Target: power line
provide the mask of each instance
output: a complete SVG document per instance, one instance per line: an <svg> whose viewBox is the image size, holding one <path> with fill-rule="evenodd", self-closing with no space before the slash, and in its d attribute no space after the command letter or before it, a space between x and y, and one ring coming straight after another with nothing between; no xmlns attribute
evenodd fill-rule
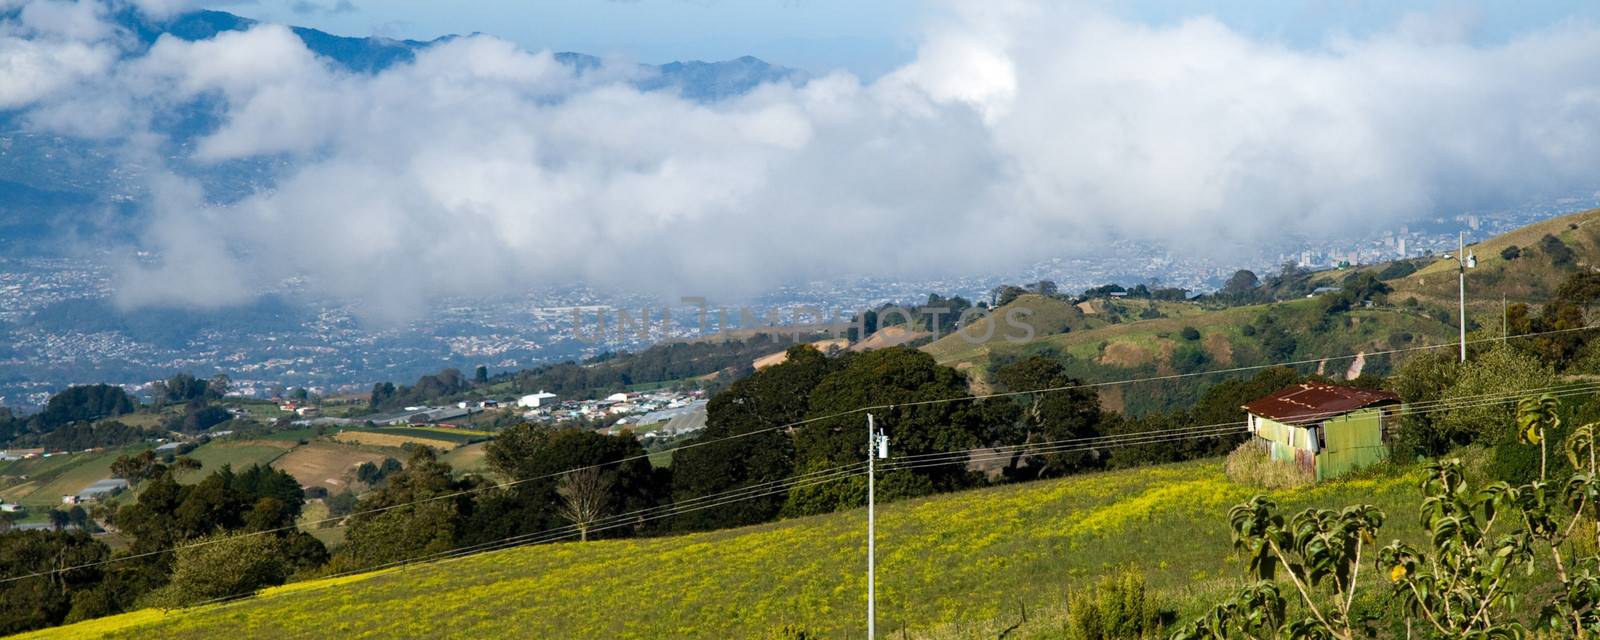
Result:
<svg viewBox="0 0 1600 640"><path fill-rule="evenodd" d="M1110 436L1122 440L1101 442L1107 438L1087 438L1067 439L1036 444L1066 445L1085 450L1092 448L1110 448L1211 437L1239 432L1244 422L1223 424L1219 427L1202 425L1183 429L1142 432L1128 436ZM675 505L643 511L656 511L645 519L668 517L682 511L692 511L784 492L788 487L777 486L797 484L788 480L764 483L773 487L748 495L737 495L754 487L746 487L695 499L704 500L718 499L706 504L696 504L687 509L680 509ZM1433 408L1421 411L1406 411L1404 415L1428 413L1504 403L1527 392L1510 394L1482 394L1444 402ZM551 541L578 535L576 527L569 525L554 529L516 536L491 543L502 547L512 543L535 543ZM859 470L865 463L858 462L808 474L811 478L796 476L793 480L817 484L860 475ZM610 517L615 523L600 530L629 525L634 512ZM976 448L939 454L967 456L989 452L990 448ZM1563 395L1589 392L1591 387L1600 387L1600 382L1571 390ZM926 460L911 460L915 465L928 466ZM901 462L903 458L891 459L890 465Z"/></svg>
<svg viewBox="0 0 1600 640"><path fill-rule="evenodd" d="M987 461L1017 455L1044 455L1157 443L1169 440L1193 440L1239 433L1244 421L1231 422L1083 438L1077 438L895 457L884 468L916 469L959 462ZM1600 382L1562 384L1509 392L1479 394L1404 405L1398 413L1410 415L1497 404L1529 395L1554 391L1555 397L1566 397L1600 390ZM0 584L28 578L81 569L221 542L226 539L216 539L42 572L0 579ZM857 463L788 478L687 500L681 504L692 505L702 501L763 486L795 481L864 463ZM419 504L443 497L458 496L466 492L453 492L448 494L361 512L374 513L405 506ZM1296 420L1303 421L1342 415L1342 411L1305 414ZM240 534L253 535L300 528L296 526ZM666 505L611 517L630 516L672 506ZM311 524L335 520L331 518L304 523Z"/></svg>
<svg viewBox="0 0 1600 640"><path fill-rule="evenodd" d="M819 485L864 475L863 461L804 474L787 479L743 487L678 503L610 516L599 521L600 526L586 527L583 533L601 532L686 513L789 492L793 489ZM552 542L577 536L581 533L574 524L542 531L513 535L508 537L325 576L324 580L430 562L447 562L514 547ZM1049 452L1059 452L1174 442L1240 433L1243 422L1126 434L1115 442L1093 442L1106 438L1087 438L1067 439L1042 443L1062 447ZM1546 390L1556 390L1551 394L1560 397L1592 392L1600 383L1559 385L1516 392L1481 394L1420 404L1430 407L1419 411L1402 411L1402 415L1423 414L1504 403L1521 396ZM885 471L908 470L953 463L949 461L918 459L906 461L905 457L893 459L883 467ZM965 455L968 463L992 458L982 456L992 448L973 448L939 455ZM245 598L250 593L240 593L204 601L190 607ZM81 567L70 567L60 571L73 570Z"/></svg>
<svg viewBox="0 0 1600 640"><path fill-rule="evenodd" d="M318 578L324 580L362 573L374 572L428 562L446 562L512 547L550 542L579 535L572 525L542 531L515 535L500 539L451 549L368 567L354 569ZM638 522L649 521L751 499L786 493L792 489L819 485L864 475L865 462L834 468L849 470L800 480L781 487L770 487L754 494L681 509L670 509L666 512L648 515L636 520L629 518L623 522L615 522L596 528L589 528L589 532L605 531L632 525ZM239 593L199 602L190 607L238 599L250 593ZM744 491L739 489L723 493L730 494Z"/></svg>
<svg viewBox="0 0 1600 640"><path fill-rule="evenodd" d="M981 448L894 458L884 468L920 468L962 462L972 462L1006 458L1016 455L1040 455L1101 449L1177 440L1200 439L1245 432L1246 420L1170 430L1156 430L1123 435L1050 441L999 448ZM1407 406L1396 412L1397 416L1418 415L1504 404L1549 389L1549 395L1558 398L1589 394L1600 389L1600 383L1576 385L1557 386L1503 394L1487 394L1437 401L1417 410L1412 410ZM1327 412L1323 417L1342 416L1342 412ZM1169 434L1179 437L1165 438ZM1012 451L996 451L1005 448Z"/></svg>
<svg viewBox="0 0 1600 640"><path fill-rule="evenodd" d="M1474 403L1485 404L1494 404L1534 394L1554 392L1557 397L1564 397L1600 390L1600 382L1585 383L1566 383L1511 392L1478 394L1402 405L1395 413L1399 415L1412 415L1459 408L1467 408ZM1066 443L1084 444L1105 443L1148 435L1170 434L1201 430L1225 429L1245 426L1247 421L1231 421L1227 422L1168 429L1157 429L1119 434L978 448L969 451L988 452L1013 452L1030 453L1037 448ZM1304 414L1294 419L1294 423L1309 422L1345 414L1349 411L1326 411ZM960 452L938 452L895 457L894 461L912 461L922 459L947 457Z"/></svg>
<svg viewBox="0 0 1600 640"><path fill-rule="evenodd" d="M245 536L279 533L362 515L385 512L391 510L549 479L572 473L640 460L663 453L669 453L776 431L796 428L814 423L863 413L867 411L900 407L929 405L1123 385L1247 371L1282 366L1295 366L1368 355L1375 356L1452 347L1457 343L1421 346L1303 360L1245 366L1214 370L1091 383L1081 383L1021 391L1011 391L890 404L872 405L708 440L699 440L675 447L511 481L474 487L402 503L348 513L341 516L301 522L291 525L239 534ZM174 552L181 549L219 543L226 539L211 539L109 559L96 564L117 562ZM1587 326L1521 334L1511 338L1529 338L1597 329L1600 325ZM1469 340L1470 344L1501 341L1502 337ZM47 573L0 579L1 584L28 577L35 577Z"/></svg>
<svg viewBox="0 0 1600 640"><path fill-rule="evenodd" d="M1445 344L1420 346L1309 359L1167 375L1112 381L1066 385L1029 390L977 394L961 397L909 402L860 408L840 415L884 408L915 406L947 402L976 400L1079 389L1119 386L1143 382L1161 381L1211 375L1242 372L1277 367L1289 367L1364 357L1371 357L1444 348L1452 348L1462 343L1452 342ZM1581 327L1520 334L1511 338L1526 338L1598 329L1600 324ZM1502 342L1502 337L1469 340L1464 344L1474 344L1488 342Z"/></svg>
<svg viewBox="0 0 1600 640"><path fill-rule="evenodd" d="M1323 358L1245 366L1226 369L1092 383L1082 383L1022 391L1000 392L893 404L873 405L822 416L808 418L766 428L748 431L709 440L700 440L654 452L626 457L613 461L588 465L528 478L468 489L432 497L423 501L445 499L552 478L571 473L644 459L663 453L673 453L683 450L781 430L791 429L809 424L853 415L871 410L977 400L1040 393L1049 393L1077 389L1103 387L1217 374L1233 373L1282 366L1294 366L1363 356L1365 352ZM343 519L350 516L383 511L419 503L418 501L351 513L338 517L303 523L309 525ZM1428 345L1370 353L1375 356L1422 350L1452 347L1455 343L1436 345ZM1513 337L1524 338L1594 329L1600 325L1523 334ZM269 533L298 528L298 526L259 532ZM1468 343L1491 342L1496 339L1477 339Z"/></svg>

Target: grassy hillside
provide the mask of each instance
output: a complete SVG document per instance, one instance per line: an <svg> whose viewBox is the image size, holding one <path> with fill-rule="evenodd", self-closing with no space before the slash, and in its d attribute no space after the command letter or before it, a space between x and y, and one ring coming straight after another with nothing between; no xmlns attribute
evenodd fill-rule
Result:
<svg viewBox="0 0 1600 640"><path fill-rule="evenodd" d="M1454 337L1454 328L1418 312L1395 308L1356 308L1324 324L1320 300L1300 299L1273 304L1215 309L1192 303L1121 301L1102 314L1118 314L1116 323L1096 322L1096 314L1086 314L1081 329L1041 336L1023 343L1001 339L975 345L953 335L923 348L942 364L965 370L985 389L993 369L1026 356L1043 355L1061 361L1072 374L1089 383L1303 360L1326 356L1368 353L1450 342ZM1162 382L1102 389L1102 400L1108 408L1138 413L1180 406L1192 400L1204 385ZM1350 358L1305 365L1305 369L1341 379L1355 372ZM1257 329L1267 317L1294 340L1287 350L1282 343L1272 343L1268 332ZM1389 357L1362 358L1362 372L1382 372L1394 364ZM1131 310L1147 316L1143 309L1151 309L1163 316L1149 319L1127 319ZM1181 336L1184 327L1195 327L1200 337L1192 341Z"/></svg>
<svg viewBox="0 0 1600 640"><path fill-rule="evenodd" d="M348 444L319 439L296 447L272 462L273 467L291 474L305 487L320 486L336 492L349 484L350 476L362 463L369 462L379 464L387 457L403 457L401 450Z"/></svg>
<svg viewBox="0 0 1600 640"><path fill-rule="evenodd" d="M187 483L198 482L226 464L236 471L246 468L254 464L267 465L286 454L297 445L294 441L276 440L219 440L206 443L185 455L200 462L202 466L200 470L181 471L175 476L178 481Z"/></svg>
<svg viewBox="0 0 1600 640"><path fill-rule="evenodd" d="M411 568L291 585L239 602L168 613L146 610L35 633L29 638L210 638L415 637L423 636L585 638L762 637L777 626L794 625L828 637L859 636L863 611L864 513L859 510L732 530L663 538L556 544L507 550ZM1063 480L1011 485L890 504L880 507L878 550L880 631L890 637L992 637L1015 621L1021 604L1034 613L1022 637L1045 637L1058 626L1064 594L1122 566L1138 565L1164 603L1187 618L1242 582L1223 522L1226 509L1256 492L1227 481L1216 461L1087 475ZM1415 471L1387 470L1276 496L1285 507L1338 506L1356 502L1374 503L1391 514L1382 536L1417 542Z"/></svg>
<svg viewBox="0 0 1600 640"><path fill-rule="evenodd" d="M457 447L440 456L440 461L449 464L457 475L464 475L470 473L486 473L488 469L486 461L486 444L481 442Z"/></svg>
<svg viewBox="0 0 1600 640"><path fill-rule="evenodd" d="M1572 251L1575 259L1573 268L1592 268L1600 265L1600 209L1570 214L1533 224L1469 246L1478 259L1478 267L1468 272L1469 305L1498 308L1503 293L1510 302L1544 303L1566 277L1569 269L1554 264L1550 255L1538 249L1545 234L1555 236ZM1440 259L1415 273L1390 283L1395 289L1394 300L1413 296L1425 302L1453 305L1457 299L1457 266L1453 260ZM1502 257L1501 252L1512 245L1521 249L1523 255L1510 261Z"/></svg>
<svg viewBox="0 0 1600 640"><path fill-rule="evenodd" d="M81 452L40 457L23 460L0 462L0 499L17 502L29 508L28 522L43 520L48 509L61 505L61 496L75 494L97 481L111 477L110 466L118 456L137 452L149 447L145 445L130 446L90 453Z"/></svg>
<svg viewBox="0 0 1600 640"><path fill-rule="evenodd" d="M1085 313L1085 310L1067 301L1035 294L1023 294L1012 301L995 309L990 315L976 320L960 332L946 335L922 348L940 361L969 361L977 354L990 346L1004 344L1027 335L1026 330L1014 326L1006 320L1012 318L1031 327L1035 337L1083 330L1109 324L1104 313Z"/></svg>

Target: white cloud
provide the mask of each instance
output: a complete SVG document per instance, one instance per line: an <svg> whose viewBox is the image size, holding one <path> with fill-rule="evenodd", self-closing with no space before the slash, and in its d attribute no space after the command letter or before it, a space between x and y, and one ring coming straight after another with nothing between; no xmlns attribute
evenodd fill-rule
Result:
<svg viewBox="0 0 1600 640"><path fill-rule="evenodd" d="M0 109L14 109L27 106L63 91L108 70L118 56L118 49L109 40L115 32L103 19L104 7L96 2L67 2L48 0L22 5L15 19L0 22Z"/></svg>
<svg viewBox="0 0 1600 640"><path fill-rule="evenodd" d="M198 7L196 0L130 0L130 4L136 7L143 13L153 19L162 20Z"/></svg>
<svg viewBox="0 0 1600 640"><path fill-rule="evenodd" d="M52 43L0 36L0 93L0 109L12 109L28 106L73 85L81 79L95 74L107 68L115 56L115 52L95 45L73 42Z"/></svg>
<svg viewBox="0 0 1600 640"><path fill-rule="evenodd" d="M84 1L41 0L22 5L17 21L18 25L36 35L59 37L82 41L100 41L113 35L115 29L104 20L105 6L91 0Z"/></svg>
<svg viewBox="0 0 1600 640"><path fill-rule="evenodd" d="M160 253L162 264L128 269L123 300L133 303L236 301L238 290L301 275L324 292L366 300L378 316L416 313L427 299L576 281L694 295L755 291L785 279L868 272L905 275L998 270L1040 257L1093 249L1108 237L1135 238L1217 253L1277 240L1287 229L1315 235L1398 223L1445 209L1594 184L1600 156L1600 28L1567 24L1489 47L1467 44L1456 28L1413 17L1389 33L1308 50L1254 40L1208 18L1155 28L1088 11L1024 3L964 4L930 29L915 61L871 84L837 73L799 87L771 86L711 106L631 89L612 72L576 76L546 53L528 53L495 38L465 38L425 51L415 61L372 76L338 72L313 56L284 28L266 26L193 44L170 39L108 71L87 63L77 77L105 77L92 89L68 81L29 114L41 126L148 120L148 114L198 95L221 95L227 107L222 126L197 142L190 163L282 155L290 167L276 184L228 206L203 205L196 194L169 186L141 242ZM213 279L171 286L185 272L216 274ZM34 86L13 71L11 86Z"/></svg>

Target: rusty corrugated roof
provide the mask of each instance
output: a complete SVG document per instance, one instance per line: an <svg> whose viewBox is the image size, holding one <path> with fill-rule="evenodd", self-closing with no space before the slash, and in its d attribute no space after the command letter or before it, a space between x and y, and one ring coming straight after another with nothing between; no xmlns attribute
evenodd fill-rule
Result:
<svg viewBox="0 0 1600 640"><path fill-rule="evenodd" d="M1360 409L1381 404L1398 403L1402 400L1398 395L1389 392L1363 389L1320 383L1301 383L1286 388L1275 393L1243 405L1247 412L1276 421L1289 423L1318 421Z"/></svg>

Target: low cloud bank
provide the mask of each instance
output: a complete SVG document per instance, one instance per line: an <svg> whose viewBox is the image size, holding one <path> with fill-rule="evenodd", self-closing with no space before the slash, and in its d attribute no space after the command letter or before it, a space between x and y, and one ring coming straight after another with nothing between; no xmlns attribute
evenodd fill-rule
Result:
<svg viewBox="0 0 1600 640"><path fill-rule="evenodd" d="M1600 160L1600 27L1565 24L1492 45L1473 45L1458 31L1417 16L1371 38L1334 40L1309 51L1255 40L1207 18L1154 28L1090 10L1024 2L962 3L929 28L912 63L870 83L841 72L709 104L631 88L618 73L577 73L546 52L528 52L490 36L452 39L376 75L345 72L314 56L288 28L268 24L194 43L168 38L134 54L104 4L36 0L0 25L0 109L19 110L30 129L113 142L150 167L269 158L285 166L273 183L235 202L212 203L183 171L155 170L147 225L136 245L158 255L157 262L128 262L117 287L122 303L213 306L240 302L262 286L298 276L321 294L355 298L386 318L418 313L429 300L574 282L659 292L741 296L789 280L855 274L907 276L1000 272L1039 258L1094 250L1110 237L1157 242L1183 252L1215 254L1274 243L1288 231L1315 236L1391 226L1444 211L1594 185ZM201 100L220 104L219 124L175 159L162 157L158 123Z"/></svg>

